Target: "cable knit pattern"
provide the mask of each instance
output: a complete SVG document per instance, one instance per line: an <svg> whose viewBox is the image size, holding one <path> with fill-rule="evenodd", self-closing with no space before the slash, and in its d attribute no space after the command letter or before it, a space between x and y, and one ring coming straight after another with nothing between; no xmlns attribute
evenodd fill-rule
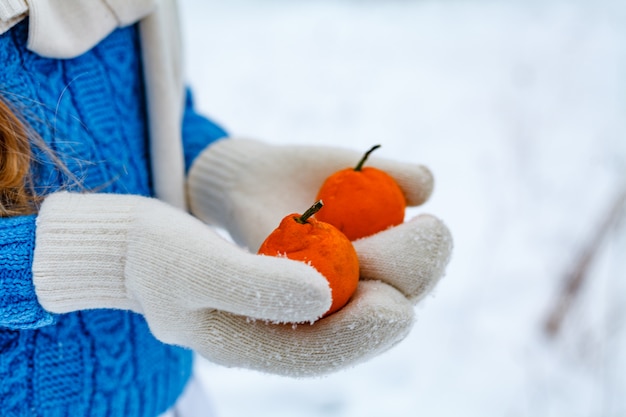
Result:
<svg viewBox="0 0 626 417"><path fill-rule="evenodd" d="M41 308L38 303L35 295L31 277L32 252L34 248L35 232L35 216L25 216L16 218L5 219L0 222L0 286L2 297L0 297L0 327L29 328L52 324L54 320L53 316Z"/></svg>
<svg viewBox="0 0 626 417"><path fill-rule="evenodd" d="M32 281L32 258L35 239L36 216L0 218L0 382L0 414L7 417L28 416L156 416L174 403L190 376L192 361L191 351L161 343L152 336L143 317L131 312L119 310L93 310L61 315L51 315L38 304ZM45 152L34 148L37 163L33 168L38 187L45 192L67 189L152 195L147 142L146 111L138 50L139 40L134 26L115 31L92 50L72 60L54 60L41 57L25 49L29 22L25 20L0 37L0 93L17 108L48 145L63 161L72 175L57 170ZM191 122L184 129L187 163L191 163L199 151L225 133L219 127L195 114L189 100L185 121Z"/></svg>

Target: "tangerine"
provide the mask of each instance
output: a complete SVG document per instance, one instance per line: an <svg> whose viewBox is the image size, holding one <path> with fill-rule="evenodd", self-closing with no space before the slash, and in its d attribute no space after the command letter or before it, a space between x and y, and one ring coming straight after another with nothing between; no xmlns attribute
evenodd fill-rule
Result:
<svg viewBox="0 0 626 417"><path fill-rule="evenodd" d="M317 199L325 201L328 207L322 212L316 213L316 218L321 221L332 224L344 233L351 241L374 234L393 226L400 224L404 221L406 202L404 194L394 179L384 171L373 167L363 167L364 163L372 152L381 146L375 145L365 153L362 158L354 168L346 168L336 172L327 178L318 191Z"/></svg>
<svg viewBox="0 0 626 417"><path fill-rule="evenodd" d="M303 214L293 213L284 217L277 228L266 238L259 248L258 253L264 255L284 257L306 263L313 267L325 277L331 289L332 304L323 317L335 312L345 305L357 288L359 277L359 264L357 254L352 244L343 233L330 224L317 220L311 216L320 210L323 205L322 201L318 201Z"/></svg>

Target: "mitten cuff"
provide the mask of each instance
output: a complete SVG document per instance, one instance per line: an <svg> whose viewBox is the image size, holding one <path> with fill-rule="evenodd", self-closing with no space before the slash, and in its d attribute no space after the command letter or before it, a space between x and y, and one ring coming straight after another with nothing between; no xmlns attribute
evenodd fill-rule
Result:
<svg viewBox="0 0 626 417"><path fill-rule="evenodd" d="M219 141L209 146L197 157L189 171L187 182L187 196L190 209L193 214L205 222L228 228L229 219L233 214L232 193L242 192L237 180L251 163L258 163L259 155L268 146L258 141L239 139L229 139Z"/></svg>
<svg viewBox="0 0 626 417"><path fill-rule="evenodd" d="M124 280L125 257L128 231L132 220L131 212L136 204L136 197L115 196L104 194L93 194L87 195L62 192L48 196L42 205L37 221L36 240L33 263L33 278L38 299L41 305L48 311L60 313L93 308L113 308L139 310L137 303L128 295Z"/></svg>

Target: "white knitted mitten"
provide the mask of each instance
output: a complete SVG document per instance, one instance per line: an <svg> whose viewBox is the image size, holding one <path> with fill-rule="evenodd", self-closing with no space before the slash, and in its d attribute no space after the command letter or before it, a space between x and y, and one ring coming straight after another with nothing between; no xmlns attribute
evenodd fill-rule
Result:
<svg viewBox="0 0 626 417"><path fill-rule="evenodd" d="M271 145L259 141L233 138L217 142L203 151L193 164L188 177L188 198L192 213L207 222L216 224L228 230L235 241L256 251L267 235L277 226L284 215L293 212L302 212L313 203L319 188L325 179L337 170L355 166L362 156L360 152L341 148L317 146ZM433 288L443 274L451 253L452 239L446 226L435 217L424 214L395 227L354 242L360 261L362 278L381 281L392 285L415 303ZM367 166L375 166L389 173L402 189L409 206L417 206L426 201L433 190L433 178L429 170L424 166L385 159L372 155L367 162Z"/></svg>
<svg viewBox="0 0 626 417"><path fill-rule="evenodd" d="M210 360L224 365L250 368L272 373L295 376L318 375L356 364L389 348L405 336L413 322L412 307L403 295L388 285L375 282L362 283L352 302L338 313L311 324L276 324L280 322L310 322L321 316L330 306L330 293L326 280L309 265L284 258L260 256L248 252L222 238L203 222L158 200L135 196L102 194L75 194L62 192L47 196L38 215L33 268L34 282L39 302L49 311L59 313L96 308L128 309L143 314L155 336L164 342L190 347Z"/></svg>

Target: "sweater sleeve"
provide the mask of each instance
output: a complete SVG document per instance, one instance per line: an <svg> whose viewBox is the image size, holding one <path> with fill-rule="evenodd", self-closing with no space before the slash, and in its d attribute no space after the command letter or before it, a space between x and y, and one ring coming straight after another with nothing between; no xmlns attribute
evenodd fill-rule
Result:
<svg viewBox="0 0 626 417"><path fill-rule="evenodd" d="M184 114L183 119L183 142L185 162L185 171L188 172L194 160L208 145L217 140L227 136L227 132L220 126L202 115L198 114L194 108L193 97L190 89L187 89Z"/></svg>
<svg viewBox="0 0 626 417"><path fill-rule="evenodd" d="M0 218L0 327L16 329L32 329L51 324L55 321L55 316L45 310L39 303L36 295L32 277L32 264L35 241L36 215L5 218Z"/></svg>

